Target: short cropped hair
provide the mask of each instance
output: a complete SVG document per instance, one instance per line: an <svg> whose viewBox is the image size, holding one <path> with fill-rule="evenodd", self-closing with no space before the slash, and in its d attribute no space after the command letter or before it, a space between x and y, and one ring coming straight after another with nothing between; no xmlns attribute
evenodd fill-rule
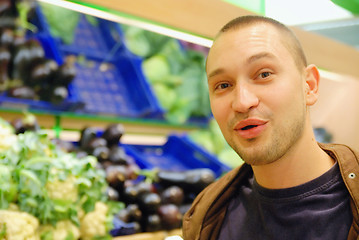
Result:
<svg viewBox="0 0 359 240"><path fill-rule="evenodd" d="M229 31L256 24L261 23L269 24L276 28L279 32L284 34L287 38L283 38L283 43L291 54L298 68L300 69L307 66L307 62L305 54L301 45L298 39L294 33L285 25L278 21L268 17L257 15L247 15L245 16L241 16L232 20L222 27L218 34L217 34L216 38L222 34Z"/></svg>

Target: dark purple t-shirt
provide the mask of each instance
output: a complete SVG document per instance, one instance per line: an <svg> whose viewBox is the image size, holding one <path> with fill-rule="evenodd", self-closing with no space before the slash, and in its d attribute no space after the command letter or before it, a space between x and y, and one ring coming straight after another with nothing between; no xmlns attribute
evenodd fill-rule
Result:
<svg viewBox="0 0 359 240"><path fill-rule="evenodd" d="M302 185L285 189L267 189L262 187L252 178L243 184L229 204L227 214L225 219L218 239L229 240L236 239L247 240L264 240L268 239L279 240L312 240L316 239L325 240L342 240L347 239L348 234L352 221L352 216L350 205L349 194L341 177L337 162L330 170L319 177Z"/></svg>

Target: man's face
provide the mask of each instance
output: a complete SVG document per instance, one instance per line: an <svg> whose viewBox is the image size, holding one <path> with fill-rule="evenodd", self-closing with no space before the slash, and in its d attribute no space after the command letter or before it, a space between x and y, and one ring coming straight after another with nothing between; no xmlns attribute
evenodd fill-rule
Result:
<svg viewBox="0 0 359 240"><path fill-rule="evenodd" d="M211 106L213 114L218 123L225 138L231 146L248 164L259 165L270 163L286 154L301 137L304 130L306 118L305 77L304 71L299 71L291 54L283 44L284 38L275 28L267 24L253 25L223 33L215 41L209 53L207 61L207 73Z"/></svg>

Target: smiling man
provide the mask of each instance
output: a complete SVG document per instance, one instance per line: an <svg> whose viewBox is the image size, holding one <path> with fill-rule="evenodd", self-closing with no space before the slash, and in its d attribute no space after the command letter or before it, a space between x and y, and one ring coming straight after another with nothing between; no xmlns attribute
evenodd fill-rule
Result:
<svg viewBox="0 0 359 240"><path fill-rule="evenodd" d="M355 177L359 175L358 154L345 145L321 144L316 142L311 123L309 108L317 101L320 76L315 65L308 65L300 43L292 32L284 25L272 19L259 16L244 16L233 20L224 26L217 35L208 55L206 68L212 112L226 140L246 163L233 170L203 191L196 199L184 218L183 227L183 235L185 240L206 239L287 239L358 239L359 180Z"/></svg>

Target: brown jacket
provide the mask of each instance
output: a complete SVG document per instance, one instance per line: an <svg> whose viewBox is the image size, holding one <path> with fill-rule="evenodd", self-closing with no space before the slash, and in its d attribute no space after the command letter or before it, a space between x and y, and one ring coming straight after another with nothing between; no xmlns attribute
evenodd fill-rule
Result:
<svg viewBox="0 0 359 240"><path fill-rule="evenodd" d="M244 164L240 167L234 169L209 186L197 196L191 208L185 215L183 219L183 226L182 228L184 240L212 240L217 239L226 213L227 205L231 197L241 183L243 178L247 178L253 174L250 165ZM320 144L321 148L325 150L328 154L338 161L339 166L342 177L349 192L351 197L351 205L353 216L353 221L348 238L350 240L359 239L359 153L354 151L345 145L333 144Z"/></svg>

